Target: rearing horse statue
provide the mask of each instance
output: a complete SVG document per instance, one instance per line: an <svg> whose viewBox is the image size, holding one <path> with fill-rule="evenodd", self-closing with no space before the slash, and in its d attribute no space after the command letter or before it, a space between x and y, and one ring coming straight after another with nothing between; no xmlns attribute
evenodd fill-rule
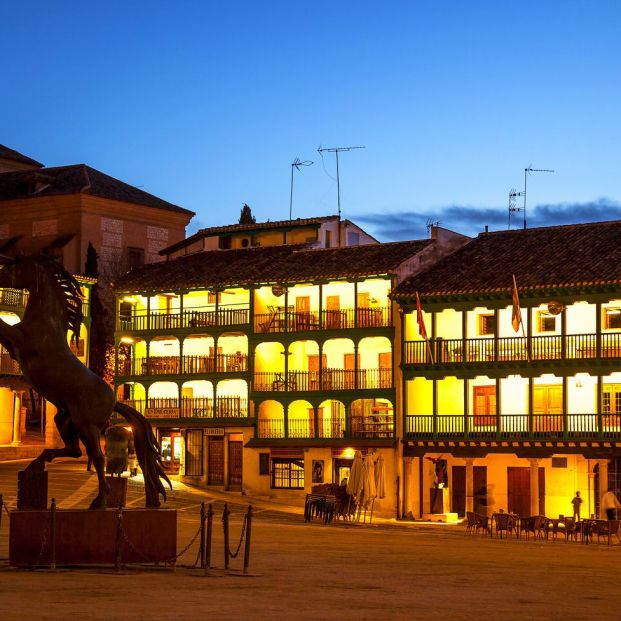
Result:
<svg viewBox="0 0 621 621"><path fill-rule="evenodd" d="M0 286L28 290L29 296L22 321L12 326L0 319L0 343L19 364L25 379L36 391L57 408L54 420L64 444L62 448L46 449L29 465L28 469L43 469L46 463L58 457L81 457L80 439L97 472L99 486L97 495L90 508L105 508L109 489L104 472L104 458L100 446L100 435L114 411L124 417L132 428L137 456L144 476L146 501L146 507L157 507L160 503L159 495L166 499L166 491L161 479L171 484L163 469L159 446L148 421L136 410L118 401L109 386L75 357L71 351L67 339L69 329L78 338L83 317L80 287L76 280L56 260L40 255L21 255L11 258L0 255Z"/></svg>

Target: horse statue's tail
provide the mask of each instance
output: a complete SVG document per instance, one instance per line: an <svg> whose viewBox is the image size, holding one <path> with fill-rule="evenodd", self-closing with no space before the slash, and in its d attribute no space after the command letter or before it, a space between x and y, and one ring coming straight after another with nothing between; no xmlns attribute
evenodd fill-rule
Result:
<svg viewBox="0 0 621 621"><path fill-rule="evenodd" d="M136 453L144 478L146 501L146 507L160 507L159 494L166 500L166 490L161 479L167 482L172 490L172 485L164 470L158 444L150 424L143 415L133 408L117 401L113 409L127 420L132 428Z"/></svg>

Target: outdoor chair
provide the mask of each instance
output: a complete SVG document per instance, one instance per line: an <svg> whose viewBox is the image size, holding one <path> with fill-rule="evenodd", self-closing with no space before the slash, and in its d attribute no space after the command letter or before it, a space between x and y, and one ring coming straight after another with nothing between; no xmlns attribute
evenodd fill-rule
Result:
<svg viewBox="0 0 621 621"><path fill-rule="evenodd" d="M466 526L465 535L471 535L475 534L477 525L476 514L473 512L466 512Z"/></svg>
<svg viewBox="0 0 621 621"><path fill-rule="evenodd" d="M608 541L608 545L611 545L612 537L613 535L617 537L618 542L621 544L621 539L619 535L619 530L621 525L621 521L617 520L609 520L605 521L597 521L592 524L591 535L597 535L598 540L598 544L601 537L607 537Z"/></svg>
<svg viewBox="0 0 621 621"><path fill-rule="evenodd" d="M537 515L523 518L520 521L520 534L525 531L527 539L528 539L531 533L537 538L542 539L545 535L547 539L548 519L544 516Z"/></svg>
<svg viewBox="0 0 621 621"><path fill-rule="evenodd" d="M517 521L516 516L508 513L494 513L495 530L496 534L502 539L502 533L505 532L507 537L512 533L517 536Z"/></svg>
<svg viewBox="0 0 621 621"><path fill-rule="evenodd" d="M562 526L561 530L565 536L565 540L567 543L570 537L577 541L578 533L578 525L575 518L565 517L558 526Z"/></svg>
<svg viewBox="0 0 621 621"><path fill-rule="evenodd" d="M475 518L476 522L475 533L478 533L479 530L483 530L485 535L491 534L490 527L490 520L488 516L476 513L475 514Z"/></svg>

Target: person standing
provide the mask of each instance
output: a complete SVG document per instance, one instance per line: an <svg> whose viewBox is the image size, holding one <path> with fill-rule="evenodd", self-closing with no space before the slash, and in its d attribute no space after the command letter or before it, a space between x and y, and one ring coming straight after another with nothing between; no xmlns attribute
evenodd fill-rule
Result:
<svg viewBox="0 0 621 621"><path fill-rule="evenodd" d="M602 497L601 503L601 507L606 513L607 520L612 520L616 519L616 509L621 507L621 504L617 498L614 492L610 487Z"/></svg>
<svg viewBox="0 0 621 621"><path fill-rule="evenodd" d="M573 498L571 502L573 506L573 517L575 521L580 521L580 508L583 500L580 496L580 492L576 491L575 497Z"/></svg>

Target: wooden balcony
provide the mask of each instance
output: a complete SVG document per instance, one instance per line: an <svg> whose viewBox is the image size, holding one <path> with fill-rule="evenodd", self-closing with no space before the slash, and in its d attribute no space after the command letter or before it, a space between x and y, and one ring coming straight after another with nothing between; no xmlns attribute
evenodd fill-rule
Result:
<svg viewBox="0 0 621 621"><path fill-rule="evenodd" d="M205 356L153 356L149 358L137 358L119 361L118 375L127 377L132 376L181 375L242 373L248 370L248 355L240 352L233 354L219 354L215 357Z"/></svg>
<svg viewBox="0 0 621 621"><path fill-rule="evenodd" d="M18 363L10 357L9 352L2 347L0 347L0 374L5 375L22 375L22 373Z"/></svg>
<svg viewBox="0 0 621 621"><path fill-rule="evenodd" d="M394 420L391 414L390 419L379 420L375 417L350 417L350 433L347 432L345 417L325 418L319 418L318 437L324 439L339 439L348 437L355 438L379 438L388 439L394 437ZM315 439L315 425L313 419L289 419L286 427L288 432L285 432L285 421L281 419L273 419L259 420L257 424L258 437L264 439Z"/></svg>
<svg viewBox="0 0 621 621"><path fill-rule="evenodd" d="M250 309L245 305L241 306L231 305L207 310L195 309L174 313L161 313L153 310L149 315L146 311L133 314L131 316L123 315L119 317L119 329L123 331L152 331L167 332L172 330L193 329L221 327L244 326L250 324Z"/></svg>
<svg viewBox="0 0 621 621"><path fill-rule="evenodd" d="M599 340L596 334L561 335L522 337L459 339L444 339L438 338L427 341L404 341L403 363L413 365L446 364L462 363L467 364L477 363L514 362L591 359L596 358L621 358L621 333L601 333Z"/></svg>
<svg viewBox="0 0 621 621"><path fill-rule="evenodd" d="M325 330L339 330L388 327L392 326L391 307L361 308L356 309L352 308L332 310L312 311L302 312L296 311L291 307L270 307L270 312L255 315L254 322L255 332L264 333L280 333Z"/></svg>
<svg viewBox="0 0 621 621"><path fill-rule="evenodd" d="M566 441L621 440L621 415L612 415L589 413L585 414L517 414L494 416L434 415L406 415L406 438L421 440L467 440L524 441L531 440Z"/></svg>
<svg viewBox="0 0 621 621"><path fill-rule="evenodd" d="M6 307L10 309L24 309L28 300L28 292L24 290L13 289L9 288L0 288L0 307Z"/></svg>
<svg viewBox="0 0 621 621"><path fill-rule="evenodd" d="M339 369L327 368L322 371L304 371L290 370L286 376L284 372L255 372L253 383L253 390L259 392L286 392L327 391L379 389L388 389L393 387L392 369L360 369L356 372L352 369Z"/></svg>
<svg viewBox="0 0 621 621"><path fill-rule="evenodd" d="M198 420L220 418L248 418L248 403L246 399L236 396L219 396L215 401L211 398L201 397L183 397L180 403L178 398L151 398L146 401L142 400L125 400L124 403L133 407L150 419L194 419Z"/></svg>

